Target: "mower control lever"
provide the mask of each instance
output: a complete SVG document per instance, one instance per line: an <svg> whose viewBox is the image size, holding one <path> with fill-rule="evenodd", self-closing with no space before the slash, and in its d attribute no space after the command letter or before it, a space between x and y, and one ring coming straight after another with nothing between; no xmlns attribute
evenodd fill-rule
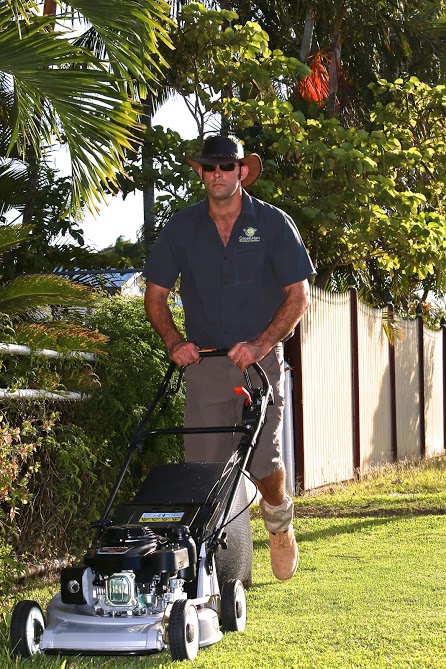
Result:
<svg viewBox="0 0 446 669"><path fill-rule="evenodd" d="M252 398L250 393L245 387L241 386L236 386L234 389L235 393L241 395L245 395L246 399L245 400L245 405L251 405L252 403Z"/></svg>

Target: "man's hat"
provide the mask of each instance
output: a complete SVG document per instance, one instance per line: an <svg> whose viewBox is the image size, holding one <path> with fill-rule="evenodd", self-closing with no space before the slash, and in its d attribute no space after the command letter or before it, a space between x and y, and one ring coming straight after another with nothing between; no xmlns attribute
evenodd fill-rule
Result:
<svg viewBox="0 0 446 669"><path fill-rule="evenodd" d="M198 175L201 164L225 164L237 161L241 164L249 166L249 171L248 176L242 182L242 186L246 188L253 184L258 178L262 171L262 162L260 156L254 153L245 157L243 147L241 143L236 137L232 136L215 135L207 138L204 142L201 156L186 159Z"/></svg>

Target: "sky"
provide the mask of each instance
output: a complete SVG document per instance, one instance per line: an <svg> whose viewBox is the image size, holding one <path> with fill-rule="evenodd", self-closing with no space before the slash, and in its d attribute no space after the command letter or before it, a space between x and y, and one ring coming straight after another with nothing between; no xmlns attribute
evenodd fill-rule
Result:
<svg viewBox="0 0 446 669"><path fill-rule="evenodd" d="M84 232L85 244L100 250L114 244L119 235L136 242L138 230L142 227L143 216L142 193L129 194L124 201L120 195L107 197L108 204L102 204L99 214L95 217L87 213L85 220L81 226ZM184 139L190 139L196 137L197 130L196 125L182 98L177 97L169 100L153 118L153 125L162 125L180 133ZM55 157L55 166L62 170L67 157L63 156Z"/></svg>

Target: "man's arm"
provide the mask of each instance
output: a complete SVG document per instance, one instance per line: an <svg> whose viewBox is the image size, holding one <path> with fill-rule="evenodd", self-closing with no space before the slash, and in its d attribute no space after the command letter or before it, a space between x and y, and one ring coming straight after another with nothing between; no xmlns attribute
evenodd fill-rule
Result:
<svg viewBox="0 0 446 669"><path fill-rule="evenodd" d="M303 316L309 305L310 295L308 279L285 287L285 299L268 325L256 338L250 341L238 343L231 348L228 355L241 370L245 371L252 363L261 361L275 345L287 337Z"/></svg>
<svg viewBox="0 0 446 669"><path fill-rule="evenodd" d="M147 281L144 300L145 311L148 319L152 326L162 339L166 347L170 357L178 366L186 366L200 361L200 357L197 352L198 348L194 343L186 341L177 328L173 320L168 304L168 298L170 290L148 281Z"/></svg>

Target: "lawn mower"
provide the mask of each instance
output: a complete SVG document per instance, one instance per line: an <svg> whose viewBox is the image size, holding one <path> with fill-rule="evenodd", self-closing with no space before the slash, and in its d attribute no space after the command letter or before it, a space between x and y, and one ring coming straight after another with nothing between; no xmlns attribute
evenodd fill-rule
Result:
<svg viewBox="0 0 446 669"><path fill-rule="evenodd" d="M273 403L273 390L261 365L253 364L245 374L245 386L234 389L244 397L240 424L229 426L149 429L149 421L161 398L179 390L183 370L171 362L152 402L128 445L126 457L100 519L93 523L95 536L81 563L61 569L60 591L50 602L46 611L46 620L38 603L31 600L20 601L12 612L10 638L13 654L26 658L37 653L65 655L142 655L169 648L173 660L195 659L199 649L218 642L226 631L240 631L246 629L246 588L250 584L252 564L252 544L249 507L256 495L249 501L244 482L252 453L265 420L268 403ZM151 437L163 434L200 434L212 432L241 433L240 443L228 462L165 464L152 469L131 501L127 503L115 503L118 491L135 452L140 451ZM227 354L227 350L199 351L202 357ZM258 374L259 387L252 386L252 369Z"/></svg>

